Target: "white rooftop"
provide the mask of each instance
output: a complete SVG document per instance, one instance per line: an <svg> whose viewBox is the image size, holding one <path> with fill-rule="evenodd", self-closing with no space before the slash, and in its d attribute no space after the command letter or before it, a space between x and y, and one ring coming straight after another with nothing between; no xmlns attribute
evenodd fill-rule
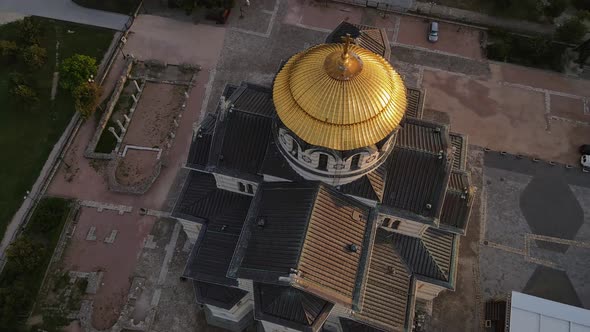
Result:
<svg viewBox="0 0 590 332"><path fill-rule="evenodd" d="M590 310L588 310L528 295L513 291L511 300L510 325L510 331L519 332L590 332Z"/></svg>

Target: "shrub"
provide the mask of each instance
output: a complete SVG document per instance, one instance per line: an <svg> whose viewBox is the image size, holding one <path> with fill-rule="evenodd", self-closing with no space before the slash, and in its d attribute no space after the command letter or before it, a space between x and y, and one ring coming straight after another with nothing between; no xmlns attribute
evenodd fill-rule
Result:
<svg viewBox="0 0 590 332"><path fill-rule="evenodd" d="M560 16L567 7L569 1L565 0L550 0L548 4L545 8L545 14L550 17L554 18Z"/></svg>
<svg viewBox="0 0 590 332"><path fill-rule="evenodd" d="M71 57L64 60L60 67L60 86L65 89L71 91L80 86L84 82L86 82L91 76L96 75L97 69L96 60L89 56L76 54Z"/></svg>
<svg viewBox="0 0 590 332"><path fill-rule="evenodd" d="M576 9L583 10L590 10L590 0L572 0L572 4Z"/></svg>
<svg viewBox="0 0 590 332"><path fill-rule="evenodd" d="M19 34L19 38L23 43L28 45L39 44L39 39L41 31L38 23L31 17L26 17L18 23Z"/></svg>
<svg viewBox="0 0 590 332"><path fill-rule="evenodd" d="M87 118L94 113L99 103L100 89L95 83L88 82L84 82L74 89L72 93L73 97L75 101L75 106L76 110L81 114L83 118Z"/></svg>
<svg viewBox="0 0 590 332"><path fill-rule="evenodd" d="M0 56L1 60L7 63L11 62L15 59L18 52L18 48L16 43L12 41L4 40L0 40Z"/></svg>
<svg viewBox="0 0 590 332"><path fill-rule="evenodd" d="M586 35L587 29L584 23L579 19L579 18L575 17L568 20L558 27L557 32L557 36L559 40L570 43L575 43L579 42Z"/></svg>
<svg viewBox="0 0 590 332"><path fill-rule="evenodd" d="M0 330L6 327L6 331L15 330L19 325L19 318L27 315L31 302L32 295L30 291L22 282L17 281L9 287L0 288Z"/></svg>
<svg viewBox="0 0 590 332"><path fill-rule="evenodd" d="M20 237L8 247L6 254L10 261L19 271L31 271L35 269L43 259L45 251L42 245L33 241L26 237Z"/></svg>
<svg viewBox="0 0 590 332"><path fill-rule="evenodd" d="M24 63L31 69L38 69L42 67L45 62L47 53L45 49L37 45L30 45L32 46L25 47L22 51L22 55Z"/></svg>
<svg viewBox="0 0 590 332"><path fill-rule="evenodd" d="M38 98L36 92L29 86L23 83L24 84L17 84L12 87L10 91L11 96L17 101L17 103L23 106L30 107L38 102Z"/></svg>

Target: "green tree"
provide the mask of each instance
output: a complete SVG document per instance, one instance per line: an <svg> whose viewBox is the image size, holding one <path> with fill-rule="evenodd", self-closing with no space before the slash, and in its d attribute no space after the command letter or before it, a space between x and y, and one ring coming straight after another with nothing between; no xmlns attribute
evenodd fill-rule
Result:
<svg viewBox="0 0 590 332"><path fill-rule="evenodd" d="M60 68L60 86L65 89L71 91L80 86L83 82L87 82L91 76L96 75L97 69L96 60L89 56L76 54L71 57L64 60Z"/></svg>
<svg viewBox="0 0 590 332"><path fill-rule="evenodd" d="M42 245L33 241L26 237L20 237L10 245L6 252L9 262L22 271L30 271L35 269L42 262L45 251Z"/></svg>
<svg viewBox="0 0 590 332"><path fill-rule="evenodd" d="M40 26L37 21L32 17L26 17L18 23L19 37L23 43L28 45L39 44L39 39L41 32Z"/></svg>
<svg viewBox="0 0 590 332"><path fill-rule="evenodd" d="M73 90L72 94L75 101L75 109L81 114L83 118L87 118L94 113L99 103L100 92L100 88L96 84L92 82L84 82Z"/></svg>
<svg viewBox="0 0 590 332"><path fill-rule="evenodd" d="M590 0L573 0L572 3L572 4L576 9L583 10L590 10Z"/></svg>
<svg viewBox="0 0 590 332"><path fill-rule="evenodd" d="M567 7L569 1L565 0L550 0L545 8L545 14L550 17L554 18L560 16Z"/></svg>
<svg viewBox="0 0 590 332"><path fill-rule="evenodd" d="M16 281L10 287L0 288L0 331L4 329L7 331L15 331L18 326L19 326L26 316L31 302L32 295L28 289L24 286L22 282Z"/></svg>
<svg viewBox="0 0 590 332"><path fill-rule="evenodd" d="M25 47L22 51L22 55L24 63L31 69L38 69L42 67L45 62L47 55L46 49L36 45L30 45L32 46Z"/></svg>
<svg viewBox="0 0 590 332"><path fill-rule="evenodd" d="M23 83L24 84L17 84L12 87L10 91L11 96L16 100L18 104L26 107L30 107L34 105L38 102L38 98L36 92L29 86Z"/></svg>
<svg viewBox="0 0 590 332"><path fill-rule="evenodd" d="M0 60L1 60L6 63L10 63L11 62L15 59L18 52L18 48L16 43L12 41L4 40L0 40Z"/></svg>
<svg viewBox="0 0 590 332"><path fill-rule="evenodd" d="M577 17L573 17L567 21L557 28L557 36L559 40L570 43L576 43L580 42L587 32L587 28L583 22Z"/></svg>

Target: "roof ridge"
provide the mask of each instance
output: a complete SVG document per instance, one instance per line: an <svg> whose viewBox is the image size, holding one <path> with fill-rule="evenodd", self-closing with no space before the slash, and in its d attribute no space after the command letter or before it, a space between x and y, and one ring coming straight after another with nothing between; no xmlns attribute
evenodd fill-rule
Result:
<svg viewBox="0 0 590 332"><path fill-rule="evenodd" d="M448 277L441 269L438 262L436 260L421 237L420 238L412 236L394 232L391 237L391 240L395 249L397 250L399 255L401 256L408 267L409 267L413 274L424 275L424 276L436 279L440 279L441 275L444 279L444 281L448 281ZM423 265L431 265L427 263L433 263L434 266L437 272L435 276L428 276L418 272L418 266L414 266L410 261L410 252L406 252L406 250L401 250L403 246L401 241L396 241L392 239L396 235L406 241L410 239L417 242L424 250L427 256L427 260L426 264L420 264Z"/></svg>

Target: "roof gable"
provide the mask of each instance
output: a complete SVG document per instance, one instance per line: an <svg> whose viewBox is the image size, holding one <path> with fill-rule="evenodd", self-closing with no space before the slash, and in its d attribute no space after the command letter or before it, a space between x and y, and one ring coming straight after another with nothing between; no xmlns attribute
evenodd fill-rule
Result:
<svg viewBox="0 0 590 332"><path fill-rule="evenodd" d="M256 319L265 320L300 330L310 330L315 331L319 330L327 318L329 313L333 307L333 304L329 302L304 291L288 286L283 286L255 283L254 286L255 308L255 315Z"/></svg>

